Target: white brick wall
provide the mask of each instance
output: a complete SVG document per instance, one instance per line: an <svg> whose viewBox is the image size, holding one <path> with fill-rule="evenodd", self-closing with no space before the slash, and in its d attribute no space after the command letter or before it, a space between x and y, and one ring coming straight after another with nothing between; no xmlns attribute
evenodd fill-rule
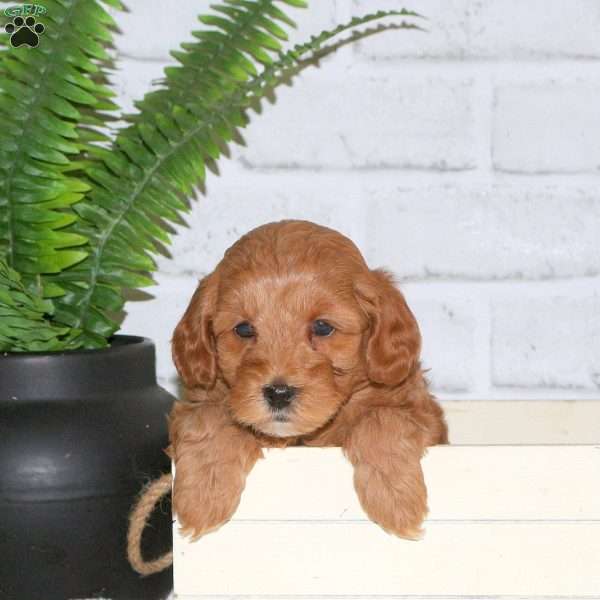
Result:
<svg viewBox="0 0 600 600"><path fill-rule="evenodd" d="M510 303L494 301L492 321L492 381L494 385L506 387L522 386L538 388L554 387L572 391L597 391L600 383L600 296L581 296L572 295L566 296L551 296L533 299L519 299Z"/></svg>
<svg viewBox="0 0 600 600"><path fill-rule="evenodd" d="M588 81L584 84L563 84L554 81L524 86L501 85L496 91L492 131L493 139L493 160L496 170L517 173L600 173L600 110L597 105L600 94L600 76L594 81ZM535 144L530 143L533 137Z"/></svg>
<svg viewBox="0 0 600 600"><path fill-rule="evenodd" d="M279 101L251 124L244 136L248 145L241 153L242 163L249 167L301 168L314 170L333 169L420 169L463 170L475 167L472 85L468 82L448 80L442 77L409 81L400 69L375 73L369 68L330 73L330 64L321 69L305 72L291 88L283 88L277 94Z"/></svg>
<svg viewBox="0 0 600 600"><path fill-rule="evenodd" d="M392 31L368 38L325 59L319 68L307 69L290 88L283 88L242 133L246 146L233 146L231 157L220 164L220 177L211 174L186 227L180 227L169 259L161 258L153 300L129 303L124 332L149 335L157 342L159 377L166 387L176 391L176 376L170 361L169 337L199 278L214 267L225 249L244 232L261 223L288 217L306 218L341 230L359 244L371 266L386 266L395 272L421 325L424 338L424 362L436 392L443 398L592 398L600 393L600 4L595 0L407 0L406 6L427 16L427 32ZM207 11L208 0L181 0L167 4L156 0L128 0L129 14L114 13L124 34L118 41L119 69L113 78L126 111L171 60L168 53L188 38L198 12ZM354 14L400 6L395 0L313 0L309 11L291 11L301 27L291 38L295 43Z"/></svg>

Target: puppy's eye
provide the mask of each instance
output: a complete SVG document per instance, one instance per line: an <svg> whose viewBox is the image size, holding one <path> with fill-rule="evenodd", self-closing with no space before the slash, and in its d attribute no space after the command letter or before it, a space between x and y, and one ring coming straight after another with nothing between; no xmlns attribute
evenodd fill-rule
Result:
<svg viewBox="0 0 600 600"><path fill-rule="evenodd" d="M237 335L242 338L250 338L255 336L255 331L252 325L248 322L245 321L238 324L234 328L234 330Z"/></svg>
<svg viewBox="0 0 600 600"><path fill-rule="evenodd" d="M335 328L324 320L315 320L312 325L312 331L314 335L324 337L331 335L334 332Z"/></svg>

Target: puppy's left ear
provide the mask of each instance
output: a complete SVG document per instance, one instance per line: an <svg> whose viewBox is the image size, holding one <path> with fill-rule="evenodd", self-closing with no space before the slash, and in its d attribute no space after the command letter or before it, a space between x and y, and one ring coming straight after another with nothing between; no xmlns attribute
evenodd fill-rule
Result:
<svg viewBox="0 0 600 600"><path fill-rule="evenodd" d="M399 385L410 373L418 362L421 348L421 338L418 325L403 296L395 286L392 277L383 270L373 270L355 282L355 293L360 305L367 314L370 321L369 337L366 344L366 356L368 376L372 382L388 385Z"/></svg>

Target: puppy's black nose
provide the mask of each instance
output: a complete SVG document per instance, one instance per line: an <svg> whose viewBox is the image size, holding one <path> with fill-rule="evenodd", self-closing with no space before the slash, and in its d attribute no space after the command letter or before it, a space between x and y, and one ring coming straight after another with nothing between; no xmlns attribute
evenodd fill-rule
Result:
<svg viewBox="0 0 600 600"><path fill-rule="evenodd" d="M297 389L284 383L274 383L263 386L263 396L271 408L276 409L282 409L288 407L296 394Z"/></svg>

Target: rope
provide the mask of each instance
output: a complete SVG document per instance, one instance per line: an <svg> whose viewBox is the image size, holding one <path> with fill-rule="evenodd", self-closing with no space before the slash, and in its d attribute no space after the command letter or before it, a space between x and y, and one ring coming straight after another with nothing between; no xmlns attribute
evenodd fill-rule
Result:
<svg viewBox="0 0 600 600"><path fill-rule="evenodd" d="M169 493L172 487L172 477L171 473L166 473L159 478L150 483L145 489L133 507L129 517L129 526L127 538L127 551L128 559L133 569L144 576L159 572L169 567L173 560L173 552L169 552L154 560L148 561L144 560L141 553L141 542L142 534L157 502Z"/></svg>

